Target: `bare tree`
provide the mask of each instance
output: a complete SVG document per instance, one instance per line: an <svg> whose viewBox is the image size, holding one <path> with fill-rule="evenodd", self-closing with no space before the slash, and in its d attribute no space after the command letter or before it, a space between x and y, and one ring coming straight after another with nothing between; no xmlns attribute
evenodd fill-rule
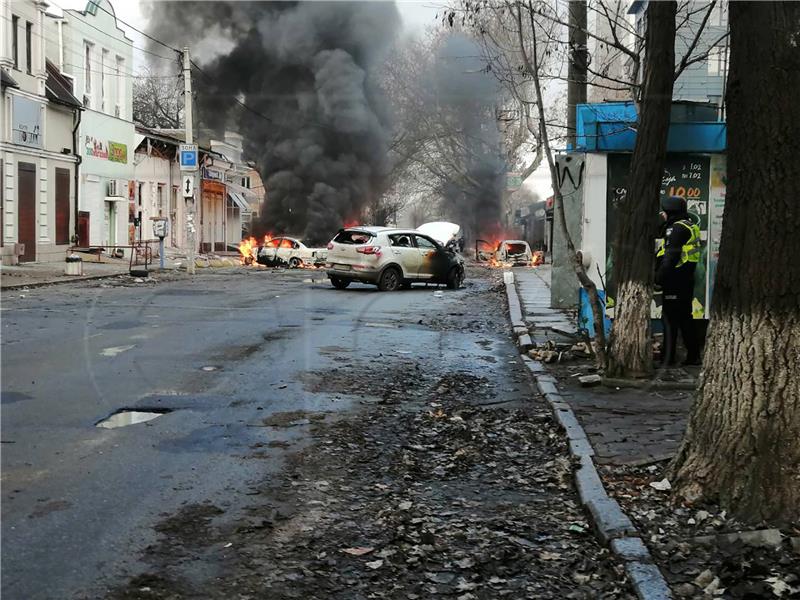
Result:
<svg viewBox="0 0 800 600"><path fill-rule="evenodd" d="M133 118L135 122L147 127L158 128L182 128L183 116L183 89L182 80L176 76L172 77L158 75L145 66L133 82Z"/></svg>
<svg viewBox="0 0 800 600"><path fill-rule="evenodd" d="M790 141L800 136L800 103L796 102L800 83L800 4L740 2L730 4L731 64L728 91L728 186L710 329L700 386L683 443L672 467L672 479L678 494L692 501L718 501L731 512L750 521L797 522L800 518L800 318L797 300L800 296L800 269L796 260L797 216L796 156L779 140Z"/></svg>

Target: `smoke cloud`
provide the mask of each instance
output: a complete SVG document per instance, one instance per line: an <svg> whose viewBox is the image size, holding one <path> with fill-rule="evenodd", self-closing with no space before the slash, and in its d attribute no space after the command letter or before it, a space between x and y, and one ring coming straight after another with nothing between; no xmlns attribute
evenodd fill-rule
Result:
<svg viewBox="0 0 800 600"><path fill-rule="evenodd" d="M314 242L326 241L345 221L357 219L370 198L381 193L388 167L389 121L386 103L370 76L401 27L394 2L157 2L149 4L150 30L154 36L177 46L190 45L204 74L193 72L199 121L218 132L234 124L244 137L245 157L256 162L268 194L259 234L267 231L300 234ZM236 101L237 97L247 106L244 110Z"/></svg>
<svg viewBox="0 0 800 600"><path fill-rule="evenodd" d="M496 78L487 70L480 46L473 40L459 33L449 33L435 48L435 57L424 78L428 104L436 107L433 111L442 130L440 135L448 141L438 146L446 149L443 162L453 165L439 188L443 213L462 226L469 238L499 233L504 188L507 168L503 154L501 135L497 125L496 110L499 104L499 88Z"/></svg>

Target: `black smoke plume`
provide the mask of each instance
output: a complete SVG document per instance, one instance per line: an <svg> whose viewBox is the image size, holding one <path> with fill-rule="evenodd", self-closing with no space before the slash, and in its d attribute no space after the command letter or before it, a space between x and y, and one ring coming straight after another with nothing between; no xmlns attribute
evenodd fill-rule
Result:
<svg viewBox="0 0 800 600"><path fill-rule="evenodd" d="M345 221L357 219L371 196L381 193L387 170L389 127L384 100L369 77L400 29L400 17L393 2L161 2L149 4L150 34L179 47L190 44L201 70L193 71L199 122L219 132L233 124L244 137L245 158L256 162L268 194L258 233L275 232L300 234L314 242L326 241Z"/></svg>

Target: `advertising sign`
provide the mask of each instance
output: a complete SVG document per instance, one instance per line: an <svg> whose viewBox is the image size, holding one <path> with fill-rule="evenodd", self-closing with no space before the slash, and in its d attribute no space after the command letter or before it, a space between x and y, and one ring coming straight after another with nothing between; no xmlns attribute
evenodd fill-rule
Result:
<svg viewBox="0 0 800 600"><path fill-rule="evenodd" d="M127 145L111 141L105 142L87 134L85 137L85 145L86 155L119 163L127 164Z"/></svg>
<svg viewBox="0 0 800 600"><path fill-rule="evenodd" d="M42 147L41 127L42 111L42 104L17 95L12 95L12 139L13 143L26 146L40 148Z"/></svg>
<svg viewBox="0 0 800 600"><path fill-rule="evenodd" d="M693 316L699 320L706 317L709 215L710 156L684 155L667 155L660 193L660 198L676 195L686 199L690 219L699 226L701 234L701 257L696 269L693 305ZM630 165L630 155L613 154L608 156L608 189L606 217L607 221L606 278L606 288L608 295L609 314L613 317L613 308L616 295L616 283L613 276L613 268L614 260L613 249L620 206L627 193L627 181ZM659 318L661 313L660 295L654 299L651 313L654 318Z"/></svg>

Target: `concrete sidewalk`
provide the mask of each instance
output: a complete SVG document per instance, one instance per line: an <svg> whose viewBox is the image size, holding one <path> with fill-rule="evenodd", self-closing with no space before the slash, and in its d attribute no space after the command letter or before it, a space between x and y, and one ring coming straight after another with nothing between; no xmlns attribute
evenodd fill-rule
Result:
<svg viewBox="0 0 800 600"><path fill-rule="evenodd" d="M685 390L662 390L655 387L629 388L605 387L581 388L576 376L588 373L592 363L585 360L545 366L557 380L556 387L575 413L587 434L595 452L595 462L602 464L620 464L639 465L670 459L677 450L685 429L693 393ZM534 342L540 343L560 337L565 343L568 339L558 334L577 330L567 313L550 308L549 271L548 267L533 269L514 269L515 280L522 307ZM660 379L685 380L692 375L681 369L670 369L668 373L659 373Z"/></svg>
<svg viewBox="0 0 800 600"><path fill-rule="evenodd" d="M129 262L126 260L99 262L83 260L83 276L71 276L65 275L65 262L41 263L27 263L17 266L0 266L0 289L12 289L26 286L31 287L94 279L119 275L128 274L129 270Z"/></svg>

